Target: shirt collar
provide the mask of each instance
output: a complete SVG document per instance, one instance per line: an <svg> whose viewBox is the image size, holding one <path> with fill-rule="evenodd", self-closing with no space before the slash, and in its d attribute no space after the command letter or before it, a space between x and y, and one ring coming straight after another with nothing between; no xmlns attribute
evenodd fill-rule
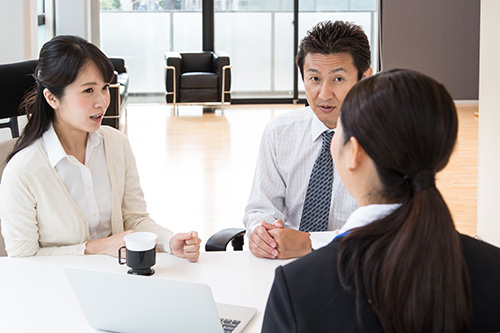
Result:
<svg viewBox="0 0 500 333"><path fill-rule="evenodd" d="M68 157L53 127L53 124L51 123L47 131L44 132L42 136L45 147L47 154L51 167L55 167L62 159ZM102 143L102 134L100 128L99 130L91 133L89 133L87 141L87 154L91 155L90 154L93 148L96 147Z"/></svg>
<svg viewBox="0 0 500 333"><path fill-rule="evenodd" d="M330 129L320 120L319 119L311 108L310 107L310 112L314 113L313 114L311 126L311 136L312 142L316 141L322 134L323 132L328 131L335 131L335 129Z"/></svg>
<svg viewBox="0 0 500 333"><path fill-rule="evenodd" d="M103 141L101 129L98 130L90 133L89 133L87 142L87 146L89 146L89 145L93 148L94 148L100 145Z"/></svg>
<svg viewBox="0 0 500 333"><path fill-rule="evenodd" d="M353 212L349 217L347 221L344 225L339 231L339 233L343 233L349 230L356 228L362 227L387 216L392 213L396 209L401 206L400 202L395 204L376 204L364 206L360 207Z"/></svg>
<svg viewBox="0 0 500 333"><path fill-rule="evenodd" d="M52 122L47 131L44 132L42 136L47 154L51 167L55 167L59 161L67 156L61 144L53 127Z"/></svg>

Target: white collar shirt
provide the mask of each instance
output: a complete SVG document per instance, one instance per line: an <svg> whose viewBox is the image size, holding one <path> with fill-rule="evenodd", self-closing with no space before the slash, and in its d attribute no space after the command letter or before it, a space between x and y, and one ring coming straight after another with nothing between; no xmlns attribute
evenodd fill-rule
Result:
<svg viewBox="0 0 500 333"><path fill-rule="evenodd" d="M398 203L396 204L373 204L360 207L353 212L349 217L346 223L338 230L338 234L341 234L353 229L362 227L387 216L402 205Z"/></svg>
<svg viewBox="0 0 500 333"><path fill-rule="evenodd" d="M322 132L331 130L317 118L311 108L307 107L285 113L273 119L266 128L263 134L259 150L252 188L246 208L243 220L249 235L263 220L271 224L277 219L283 220L286 228L299 229L306 192L313 166L320 153L322 144ZM335 230L341 227L350 215L357 207L356 202L345 188L334 165L332 196L328 226L328 230Z"/></svg>
<svg viewBox="0 0 500 333"><path fill-rule="evenodd" d="M66 154L51 123L50 128L42 135L42 144L46 152L51 165L57 172L69 193L85 216L88 223L89 229L90 240L94 240L106 237L111 234L112 197L111 192L111 185L109 177L104 145L101 130L88 134L85 157L85 164L80 163L74 156Z"/></svg>

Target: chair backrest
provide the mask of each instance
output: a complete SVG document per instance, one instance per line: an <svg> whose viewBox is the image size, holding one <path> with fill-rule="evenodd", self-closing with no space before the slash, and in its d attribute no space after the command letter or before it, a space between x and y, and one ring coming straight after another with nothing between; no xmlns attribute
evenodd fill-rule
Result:
<svg viewBox="0 0 500 333"><path fill-rule="evenodd" d="M0 65L0 118L5 118L14 117L19 115L19 106L26 93L35 86L35 80L32 76L37 65L37 60L30 60L21 62Z"/></svg>
<svg viewBox="0 0 500 333"><path fill-rule="evenodd" d="M119 74L127 72L125 65L125 62L123 58L109 58L109 59L113 65L115 72L116 70Z"/></svg>
<svg viewBox="0 0 500 333"><path fill-rule="evenodd" d="M1 182L2 174L6 163L5 163L7 156L11 153L15 143L18 139L8 139L10 140L0 142L0 184ZM3 237L1 233L1 219L0 222L0 256L6 256L7 254L5 250L5 246Z"/></svg>
<svg viewBox="0 0 500 333"><path fill-rule="evenodd" d="M191 53L181 53L182 58L181 65L181 73L192 72L215 72L213 57L213 52L205 51L207 52Z"/></svg>

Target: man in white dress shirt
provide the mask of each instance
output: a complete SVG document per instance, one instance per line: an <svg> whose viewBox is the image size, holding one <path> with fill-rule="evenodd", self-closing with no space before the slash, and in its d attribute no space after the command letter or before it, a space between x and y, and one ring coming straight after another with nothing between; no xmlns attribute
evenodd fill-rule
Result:
<svg viewBox="0 0 500 333"><path fill-rule="evenodd" d="M313 167L322 147L322 132L335 130L342 103L348 92L359 80L372 74L370 48L367 36L359 26L341 21L332 22L328 21L318 24L310 30L301 42L296 59L296 63L301 72L309 106L285 114L275 118L269 123L263 134L257 161L252 189L243 220L247 230L250 251L257 257L281 259L299 257L311 251L310 233L299 230L306 192ZM357 207L356 203L346 190L333 165L333 181L327 231L341 228L349 216Z"/></svg>

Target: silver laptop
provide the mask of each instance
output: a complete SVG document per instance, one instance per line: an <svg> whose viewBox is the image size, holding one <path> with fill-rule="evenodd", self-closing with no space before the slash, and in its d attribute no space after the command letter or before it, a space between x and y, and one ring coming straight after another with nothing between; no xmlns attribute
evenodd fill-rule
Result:
<svg viewBox="0 0 500 333"><path fill-rule="evenodd" d="M203 284L183 282L151 277L135 276L124 273L115 273L70 267L65 267L66 274L88 322L94 329L117 332L208 332L225 332L221 322L224 318L228 328L235 327L233 332L242 332L256 313L255 308L215 303L210 288Z"/></svg>

